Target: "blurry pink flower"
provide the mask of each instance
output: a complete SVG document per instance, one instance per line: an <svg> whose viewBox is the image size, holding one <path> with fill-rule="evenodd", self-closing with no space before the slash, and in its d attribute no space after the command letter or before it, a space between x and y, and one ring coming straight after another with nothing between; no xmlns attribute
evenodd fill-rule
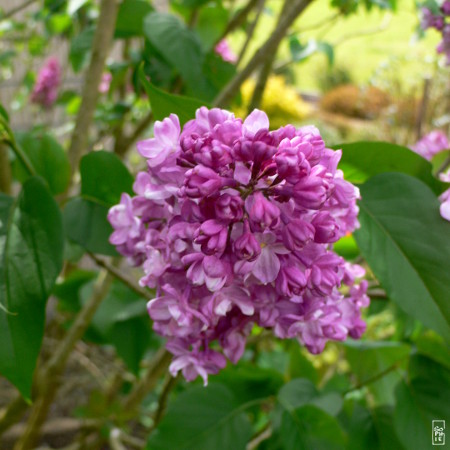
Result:
<svg viewBox="0 0 450 450"><path fill-rule="evenodd" d="M61 80L61 68L58 60L54 57L50 57L42 68L39 73L31 95L31 101L47 108L53 105L57 98L58 90Z"/></svg>
<svg viewBox="0 0 450 450"><path fill-rule="evenodd" d="M237 55L233 52L228 43L225 39L222 39L215 47L214 49L216 54L217 54L222 57L223 60L227 62L234 63L238 62L237 61Z"/></svg>
<svg viewBox="0 0 450 450"><path fill-rule="evenodd" d="M435 155L441 151L450 148L450 143L448 139L444 133L439 130L433 130L428 134L421 138L412 148L413 152L414 151L426 159L430 161L433 157Z"/></svg>
<svg viewBox="0 0 450 450"><path fill-rule="evenodd" d="M99 85L99 92L102 93L106 93L109 91L111 82L112 80L112 75L110 72L107 72L103 73L101 81Z"/></svg>

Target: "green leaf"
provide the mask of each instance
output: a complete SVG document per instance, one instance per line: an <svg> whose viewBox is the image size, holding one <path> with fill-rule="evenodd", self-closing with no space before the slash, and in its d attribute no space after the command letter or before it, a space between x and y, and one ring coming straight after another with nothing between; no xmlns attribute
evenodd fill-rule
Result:
<svg viewBox="0 0 450 450"><path fill-rule="evenodd" d="M412 365L416 365L413 373L408 380L400 382L396 390L396 405L394 415L394 422L399 438L405 447L409 449L431 449L432 420L444 420L450 416L450 405L448 401L450 397L450 372L443 367L429 359L421 357L417 359L412 359Z"/></svg>
<svg viewBox="0 0 450 450"><path fill-rule="evenodd" d="M337 420L317 407L310 405L306 405L291 411L286 410L283 412L281 426L281 435L284 450L340 450L344 449L345 441L345 436Z"/></svg>
<svg viewBox="0 0 450 450"><path fill-rule="evenodd" d="M205 93L206 84L203 76L202 69L204 58L201 44L197 35L184 24L174 15L165 13L154 12L146 16L144 22L144 33L146 37L163 58L174 67L184 80L192 93L197 96L203 97Z"/></svg>
<svg viewBox="0 0 450 450"><path fill-rule="evenodd" d="M403 343L384 341L379 342L363 341L354 341L348 340L344 346L347 358L353 374L355 374L359 383L364 384L375 377L384 373L391 368L393 369L374 382L367 385L375 396L379 403L393 403L393 390L400 378L399 370L401 365L405 366L406 362L411 350L409 345Z"/></svg>
<svg viewBox="0 0 450 450"><path fill-rule="evenodd" d="M432 177L432 167L430 163L422 157L405 147L394 144L383 142L375 142L364 141L346 144L342 144L333 146L334 149L342 149L342 156L339 166L344 172L345 179L353 183L360 184L365 182L372 176L385 172L401 172L418 178L428 185L437 193L442 192L441 183Z"/></svg>
<svg viewBox="0 0 450 450"><path fill-rule="evenodd" d="M353 401L347 401L344 410L346 412L339 417L344 426L348 434L349 440L347 450L405 450L399 439L393 426L393 412L392 408L385 406L375 408L370 410Z"/></svg>
<svg viewBox="0 0 450 450"><path fill-rule="evenodd" d="M333 416L337 415L342 406L342 398L339 393L335 392L320 393L310 381L304 378L295 379L283 386L278 395L278 400L285 410L292 411L306 405L313 405Z"/></svg>
<svg viewBox="0 0 450 450"><path fill-rule="evenodd" d="M222 383L230 388L240 403L246 402L260 398L266 398L277 393L283 384L283 378L280 373L272 369L262 368L246 362L241 362L237 365L230 365L214 377L214 382Z"/></svg>
<svg viewBox="0 0 450 450"><path fill-rule="evenodd" d="M121 3L119 8L115 31L115 38L126 38L140 36L143 34L144 23L144 19L149 13L153 11L153 7L145 0L126 0Z"/></svg>
<svg viewBox="0 0 450 450"><path fill-rule="evenodd" d="M74 72L78 72L86 66L89 60L95 30L95 26L89 26L83 30L77 35L72 39L71 44L69 55L69 59L72 66Z"/></svg>
<svg viewBox="0 0 450 450"><path fill-rule="evenodd" d="M127 193L133 195L132 184L133 186L133 177L117 155L113 153L104 151L90 152L82 158L80 164L81 186L81 193L84 198L93 199L108 205L113 205L120 202L121 193Z"/></svg>
<svg viewBox="0 0 450 450"><path fill-rule="evenodd" d="M359 203L360 209L359 219L361 227L354 235L362 254L392 300L396 302L404 311L439 333L446 339L450 341L450 304L447 299L450 289L450 279L448 271L448 264L450 260L450 224L439 216L439 202L431 190L420 181L407 175L396 173L387 173L375 176L361 187L362 199Z"/></svg>
<svg viewBox="0 0 450 450"><path fill-rule="evenodd" d="M28 157L37 174L43 177L47 182L53 194L59 194L65 192L68 186L70 179L70 163L66 154L61 145L49 134L31 133L18 133L16 137L18 143L24 152ZM29 178L29 172L19 159L16 159L14 166L14 173L17 179L22 182Z"/></svg>
<svg viewBox="0 0 450 450"><path fill-rule="evenodd" d="M217 41L222 35L228 23L229 15L227 9L220 5L208 5L200 10L198 13L198 19L195 28L201 40L204 51L207 52L212 49Z"/></svg>
<svg viewBox="0 0 450 450"><path fill-rule="evenodd" d="M149 82L141 67L140 72L140 80L149 96L152 109L155 119L162 120L167 117L172 113L177 115L179 118L181 126L195 117L195 111L202 106L210 106L194 98L170 94L159 89Z"/></svg>
<svg viewBox="0 0 450 450"><path fill-rule="evenodd" d="M334 62L334 50L333 46L326 42L321 41L317 41L314 39L309 40L305 46L301 44L297 37L294 36L289 39L289 47L291 54L291 56L294 62L300 62L304 61L309 57L314 54L318 52L324 53L328 60L329 65L332 65Z"/></svg>
<svg viewBox="0 0 450 450"><path fill-rule="evenodd" d="M61 213L49 190L41 179L34 177L26 180L16 203L11 207L11 201L2 197L1 202L0 251L1 277L0 302L10 313L0 310L0 372L14 384L25 398L30 399L32 379L42 340L44 330L46 301L50 294L57 276L61 270L64 244Z"/></svg>
<svg viewBox="0 0 450 450"><path fill-rule="evenodd" d="M68 238L80 245L90 252L112 256L117 256L118 254L113 246L109 242L109 237L113 231L112 227L107 220L108 207L95 201L82 198L73 198L66 205L63 212L65 230Z"/></svg>
<svg viewBox="0 0 450 450"><path fill-rule="evenodd" d="M238 402L231 390L220 384L215 383L205 387L200 386L192 387L180 395L169 405L167 413L155 431L150 437L147 447L148 450L165 450L169 449L178 450L244 450L252 434L252 429L249 421L244 412L247 403L238 407Z"/></svg>

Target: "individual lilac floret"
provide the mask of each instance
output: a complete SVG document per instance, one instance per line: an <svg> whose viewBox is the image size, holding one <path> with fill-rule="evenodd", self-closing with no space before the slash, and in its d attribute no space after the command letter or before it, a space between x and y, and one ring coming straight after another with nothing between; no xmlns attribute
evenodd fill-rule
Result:
<svg viewBox="0 0 450 450"><path fill-rule="evenodd" d="M357 219L359 190L343 178L343 172L336 168L342 152L327 149L317 128L310 126L297 129L290 125L271 132L266 113L255 110L243 121L226 110L202 108L196 111L196 118L185 124L182 130L175 114L154 125L155 137L138 143L138 150L147 160L147 170L138 174L133 187L136 194L133 198L123 194L120 204L111 208L108 218L115 231L109 239L131 263L142 266L141 285L156 288L157 296L147 305L155 331L167 339L167 349L175 356L169 370L175 376L180 370L188 381L200 376L206 385L209 375L219 373L228 360L235 364L243 355L247 338L254 325L269 329L279 338L295 338L313 354L323 351L326 341L360 337L365 328L360 309L368 306L367 285L362 268L348 264L332 250L333 243L359 226Z"/></svg>
<svg viewBox="0 0 450 450"><path fill-rule="evenodd" d="M58 90L61 80L61 68L58 60L54 57L50 57L39 72L31 96L31 101L40 105L46 108L48 108L52 106L56 100L58 95Z"/></svg>
<svg viewBox="0 0 450 450"><path fill-rule="evenodd" d="M237 55L233 52L228 43L226 39L222 39L215 47L214 49L215 53L222 57L223 60L227 62L233 63L233 64L237 62Z"/></svg>

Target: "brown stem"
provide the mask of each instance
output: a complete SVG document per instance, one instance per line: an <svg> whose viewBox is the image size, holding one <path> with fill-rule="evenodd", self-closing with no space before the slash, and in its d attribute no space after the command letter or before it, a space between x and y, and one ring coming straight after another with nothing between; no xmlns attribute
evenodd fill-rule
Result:
<svg viewBox="0 0 450 450"><path fill-rule="evenodd" d="M61 382L60 378L70 354L76 343L84 334L90 323L92 318L101 302L107 293L112 281L112 277L105 271L101 271L97 279L92 295L81 310L72 326L64 338L58 346L50 359L43 367L41 372L37 378L37 397L34 403L24 432L15 445L14 450L27 450L33 448L37 442L41 429Z"/></svg>
<svg viewBox="0 0 450 450"><path fill-rule="evenodd" d="M259 0L249 0L246 6L236 13L232 18L219 38L217 39L216 44L226 37L229 33L242 25L253 8L255 7Z"/></svg>
<svg viewBox="0 0 450 450"><path fill-rule="evenodd" d="M422 136L422 132L425 121L427 110L430 94L431 79L428 77L424 79L423 92L422 98L419 106L419 110L417 115L416 126L416 141L420 140Z"/></svg>
<svg viewBox="0 0 450 450"><path fill-rule="evenodd" d="M82 98L80 108L77 117L75 127L72 134L69 150L69 158L71 166L72 175L76 172L80 158L85 151L88 144L88 139L89 131L93 118L99 95L98 87L100 83L106 59L113 37L118 8L118 4L116 0L101 0L100 11L97 26L93 40L91 60L85 78L82 93Z"/></svg>
<svg viewBox="0 0 450 450"><path fill-rule="evenodd" d="M259 108L260 104L261 104L265 88L272 69L273 64L276 56L276 52L274 52L268 56L260 71L248 108L248 113L251 113L255 108ZM284 3L281 11L278 18L277 25L278 25L285 15L289 8L290 0L286 0Z"/></svg>
<svg viewBox="0 0 450 450"><path fill-rule="evenodd" d="M255 69L266 61L277 49L284 36L286 35L288 29L296 19L313 0L291 0L289 8L270 36L262 46L257 50L244 69L238 73L227 85L214 101L214 106L226 107L233 99L237 94L243 82L252 74Z"/></svg>
<svg viewBox="0 0 450 450"><path fill-rule="evenodd" d="M100 267L105 269L112 275L119 280L128 287L139 295L147 299L152 296L152 292L146 288L142 288L122 272L121 270L102 259L98 257L94 254L87 252L90 258Z"/></svg>
<svg viewBox="0 0 450 450"><path fill-rule="evenodd" d="M123 401L123 411L128 411L131 415L135 411L143 399L150 390L154 388L159 378L166 370L171 360L172 356L165 348L161 348L154 357L148 370L146 375L136 385L127 398Z"/></svg>
<svg viewBox="0 0 450 450"><path fill-rule="evenodd" d="M174 377L167 373L164 383L163 388L158 400L158 407L156 412L154 416L154 421L152 429L156 428L161 420L165 412L167 405L168 398L171 391L175 386L178 380L178 377Z"/></svg>
<svg viewBox="0 0 450 450"><path fill-rule="evenodd" d="M240 62L241 62L252 39L257 25L264 9L265 0L260 0L256 6L256 12L255 17L252 23L248 27L246 35L246 39L240 51L237 62L238 66Z"/></svg>
<svg viewBox="0 0 450 450"><path fill-rule="evenodd" d="M29 406L25 401L21 395L17 395L8 405L5 409L0 412L0 436L13 425L19 421L28 408Z"/></svg>
<svg viewBox="0 0 450 450"><path fill-rule="evenodd" d="M11 191L11 185L12 181L11 168L9 160L8 151L8 147L0 140L0 191L10 195Z"/></svg>
<svg viewBox="0 0 450 450"><path fill-rule="evenodd" d="M137 125L134 131L128 136L121 136L120 138L116 139L114 147L114 152L120 156L125 155L129 149L144 131L148 128L151 123L153 119L153 113L149 112Z"/></svg>
<svg viewBox="0 0 450 450"><path fill-rule="evenodd" d="M5 20L9 18L36 2L38 0L28 0L0 16L0 21Z"/></svg>

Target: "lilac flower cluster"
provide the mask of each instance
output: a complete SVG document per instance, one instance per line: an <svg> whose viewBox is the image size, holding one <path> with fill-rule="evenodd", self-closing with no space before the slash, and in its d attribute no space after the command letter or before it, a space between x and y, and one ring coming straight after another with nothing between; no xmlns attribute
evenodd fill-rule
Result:
<svg viewBox="0 0 450 450"><path fill-rule="evenodd" d="M58 95L58 90L61 80L61 68L59 62L55 57L51 57L46 62L42 69L40 70L31 95L31 101L47 108L51 107L56 100Z"/></svg>
<svg viewBox="0 0 450 450"><path fill-rule="evenodd" d="M437 154L445 150L450 150L450 142L446 135L441 130L433 130L418 141L411 149L429 161ZM440 209L440 213L443 218L450 221L450 189L449 189L442 193L439 199L441 203ZM440 174L440 178L443 182L450 183L450 168L447 172Z"/></svg>
<svg viewBox="0 0 450 450"><path fill-rule="evenodd" d="M422 14L421 25L422 29L434 28L442 34L442 40L438 45L436 50L439 53L445 54L446 58L446 64L450 66L450 22L447 20L450 16L450 0L444 0L437 14L435 14L427 7L422 8Z"/></svg>
<svg viewBox="0 0 450 450"><path fill-rule="evenodd" d="M110 240L134 265L142 265L144 275L140 281L141 285L156 288L156 298L147 304L156 332L168 338L167 349L175 355L169 371L174 375L180 370L188 381L201 375L206 385L208 374L215 374L226 365L226 357L235 364L243 354L247 338L254 325L272 330L278 338L296 338L313 354L321 352L328 340L342 341L348 337L359 338L366 328L359 309L368 305L367 281L359 281L365 272L361 267L347 263L332 250L332 244L358 226L356 201L359 196L358 189L343 179L343 173L336 168L342 152L327 149L317 129L311 125L299 128L289 125L270 132L266 113L255 109L243 122L228 111L201 107L181 131L178 117L173 115L154 125L154 138L138 142L138 152L147 159L148 169L138 174L134 186L136 196L122 195L120 204L111 208L108 217L114 229Z"/></svg>

